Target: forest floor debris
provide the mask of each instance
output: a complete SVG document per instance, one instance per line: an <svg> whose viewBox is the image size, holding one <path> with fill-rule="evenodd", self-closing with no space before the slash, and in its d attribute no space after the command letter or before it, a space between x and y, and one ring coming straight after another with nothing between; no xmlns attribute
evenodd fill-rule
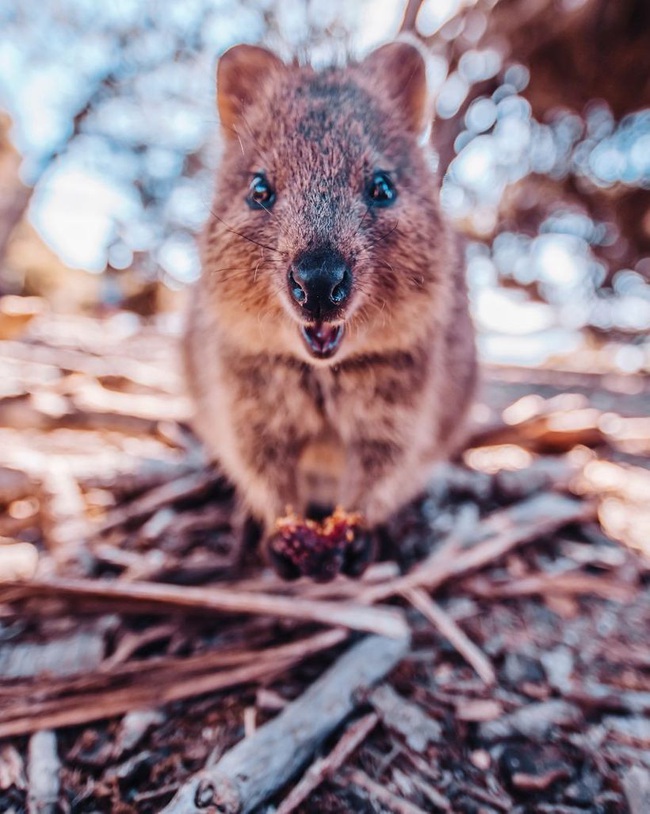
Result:
<svg viewBox="0 0 650 814"><path fill-rule="evenodd" d="M477 412L483 417L462 460L443 466L427 493L393 519L386 531L392 545L359 581L341 577L325 585L281 582L233 533L233 489L203 457L185 423L189 411L175 363L177 339L152 324L135 326L122 319L59 318L36 314L24 333L0 343L0 792L1 811L160 813L188 793L194 810L213 811L202 781L262 754L231 811L325 812L576 812L641 814L648 807L650 731L650 531L647 526L650 476L650 382L642 378L543 369L489 368ZM336 712L320 727L321 688L334 675ZM373 657L382 660L380 641L392 655L369 679Z"/></svg>

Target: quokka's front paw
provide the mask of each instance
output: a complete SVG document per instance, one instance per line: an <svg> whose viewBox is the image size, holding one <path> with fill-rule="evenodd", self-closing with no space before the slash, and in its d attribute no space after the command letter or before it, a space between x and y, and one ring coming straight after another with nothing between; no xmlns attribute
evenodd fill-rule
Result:
<svg viewBox="0 0 650 814"><path fill-rule="evenodd" d="M329 582L341 573L354 577L359 576L373 559L375 552L375 539L373 534L364 527L360 515L347 513L338 507L333 513L320 522L300 517L291 512L276 521L276 530L268 540L267 547L270 562L278 574L285 579L290 580L306 576L318 582Z"/></svg>

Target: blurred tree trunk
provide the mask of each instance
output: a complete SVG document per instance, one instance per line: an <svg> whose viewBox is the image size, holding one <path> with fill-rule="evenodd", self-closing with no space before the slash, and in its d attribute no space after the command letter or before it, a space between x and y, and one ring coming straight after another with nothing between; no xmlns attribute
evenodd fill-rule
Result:
<svg viewBox="0 0 650 814"><path fill-rule="evenodd" d="M575 112L583 121L587 106L599 101L606 103L616 121L650 106L650 0L480 0L473 4L462 5L456 16L425 41L431 50L447 59L450 75L457 71L464 55L471 50L496 49L501 56L503 68L518 63L528 68L530 79L521 95L529 101L534 118L543 123L556 111ZM506 220L511 227L534 235L551 208L563 204L581 207L589 216L612 225L616 240L610 245L595 249L612 271L635 264L650 253L650 196L646 188L618 183L602 189L568 168L566 175L556 178L529 175L504 197L499 230ZM472 84L458 111L448 119L439 118L434 127L433 142L439 154L441 175L445 173L456 154L454 143L464 128L465 113L476 98L489 97L503 82L503 69L497 76ZM417 17L423 2L406 3L402 29L417 31ZM543 196L530 194L530 184L543 187ZM538 200L531 210L525 202Z"/></svg>
<svg viewBox="0 0 650 814"><path fill-rule="evenodd" d="M0 294L4 293L1 274L8 245L15 228L20 222L29 204L33 190L22 183L19 176L19 172L21 161L20 156L9 139L9 132L11 125L11 121L8 115L0 112Z"/></svg>
<svg viewBox="0 0 650 814"><path fill-rule="evenodd" d="M580 114L591 100L603 99L617 119L650 105L650 2L646 0L585 0L581 2L555 2L551 0L482 0L468 8L463 7L441 30L425 40L434 52L443 53L448 60L450 73L456 70L463 55L471 49L497 48L505 64L520 63L530 70L530 81L523 95L531 104L535 117L542 121L549 110L562 107ZM449 120L450 128L440 127L439 147L446 155L462 127L463 116L472 100L498 85L497 78L471 87L461 109ZM406 6L402 30L417 30L416 19L422 3L410 1Z"/></svg>

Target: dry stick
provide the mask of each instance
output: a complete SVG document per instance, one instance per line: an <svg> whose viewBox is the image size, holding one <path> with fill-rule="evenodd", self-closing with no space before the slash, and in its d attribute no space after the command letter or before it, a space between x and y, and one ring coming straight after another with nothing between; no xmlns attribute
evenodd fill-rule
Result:
<svg viewBox="0 0 650 814"><path fill-rule="evenodd" d="M205 589L161 584L130 582L99 582L95 580L75 580L53 579L49 580L35 580L28 583L6 583L7 590L17 589L19 595L81 600L86 599L107 601L113 604L120 600L125 600L150 612L157 610L170 611L258 614L338 626L400 639L407 635L408 628L403 613L397 609L376 607L370 608L356 603L328 602L254 592L247 593L215 587ZM0 602L4 598L0 589Z"/></svg>
<svg viewBox="0 0 650 814"><path fill-rule="evenodd" d="M423 3L423 0L408 0L404 13L400 29L400 33L407 32L416 32L416 22L418 14Z"/></svg>
<svg viewBox="0 0 650 814"><path fill-rule="evenodd" d="M637 586L599 576L576 572L554 574L536 574L506 583L489 584L483 580L475 579L465 583L463 587L476 595L489 599L517 597L535 594L561 596L585 594L592 594L611 601L630 602L638 592Z"/></svg>
<svg viewBox="0 0 650 814"><path fill-rule="evenodd" d="M380 718L384 726L399 736L405 743L409 751L424 754L431 743L438 744L443 741L442 727L438 721L431 717L417 704L401 696L388 683L383 683L370 694L368 700Z"/></svg>
<svg viewBox="0 0 650 814"><path fill-rule="evenodd" d="M39 552L34 544L27 542L10 541L6 538L0 538L0 583L18 581L32 578L37 571L39 560Z"/></svg>
<svg viewBox="0 0 650 814"><path fill-rule="evenodd" d="M407 759L418 772L410 772L410 776L415 784L427 795L432 802L445 812L453 812L450 801L430 785L424 778L433 783L439 782L439 778L432 769L432 765L416 754L410 751L406 751L405 755Z"/></svg>
<svg viewBox="0 0 650 814"><path fill-rule="evenodd" d="M183 678L266 661L272 664L279 659L305 658L344 641L348 635L348 631L338 628L287 644L265 650L215 650L188 657L158 656L144 660L136 659L123 663L114 661L114 654L102 663L91 668L86 664L86 672L78 672L66 679L50 675L38 682L31 683L29 689L43 702L53 698L62 698L73 695L78 699L91 692L110 692L116 685L123 686L127 681L130 687L155 684L160 687L177 683ZM8 682L0 686L0 705L15 704L9 713L0 708L0 722L10 717L17 717L20 704L26 696L25 683ZM32 708L33 700L24 706L27 713ZM84 667L80 657L76 656L80 669ZM23 659L27 660L31 654L28 649Z"/></svg>
<svg viewBox="0 0 650 814"><path fill-rule="evenodd" d="M172 504L178 500L189 498L201 493L220 478L216 473L200 471L190 473L171 481L166 482L150 490L146 493L128 503L117 506L108 513L106 518L95 531L96 535L100 535L124 523L143 519L163 507Z"/></svg>
<svg viewBox="0 0 650 814"><path fill-rule="evenodd" d="M83 724L97 720L114 717L133 710L156 706L249 683L257 680L268 679L293 665L298 660L280 660L274 665L264 662L213 674L194 676L161 689L152 685L132 688L121 688L108 691L88 694L83 696L84 707L80 706L80 698L55 699L33 705L24 710L12 711L21 713L19 717L0 723L0 737L11 737L48 728L55 729Z"/></svg>
<svg viewBox="0 0 650 814"><path fill-rule="evenodd" d="M474 669L479 676L486 684L491 685L496 682L496 674L490 662L484 654L469 638L451 617L435 602L428 595L423 589L413 588L400 592L426 619L428 619L438 630L456 649Z"/></svg>
<svg viewBox="0 0 650 814"><path fill-rule="evenodd" d="M85 504L80 487L69 466L61 459L57 458L48 462L41 485L40 492L45 542L57 565L62 565L77 559L89 532L89 523L85 514Z"/></svg>
<svg viewBox="0 0 650 814"><path fill-rule="evenodd" d="M28 777L29 783L27 799L27 806L28 814L54 814L58 810L58 802L60 786L60 774L61 764L58 756L56 734L51 731L41 731L30 738L28 750Z"/></svg>
<svg viewBox="0 0 650 814"><path fill-rule="evenodd" d="M73 404L79 412L115 414L119 416L126 416L153 421L178 421L188 418L189 407L187 399L180 396L167 393L140 393L136 394L108 389L104 387L95 380L85 379L77 384L70 394Z"/></svg>
<svg viewBox="0 0 650 814"><path fill-rule="evenodd" d="M277 809L276 814L290 814L323 782L332 777L354 751L358 748L378 722L378 716L372 712L357 721L348 728L336 745L328 755L315 761Z"/></svg>
<svg viewBox="0 0 650 814"><path fill-rule="evenodd" d="M174 379L168 366L163 368L156 364L143 362L108 354L105 347L105 352L98 356L78 348L66 348L20 341L4 341L0 347L0 360L20 361L50 369L56 374L62 368L84 374L94 379L109 377L125 379L137 385L153 389L161 390L170 395L174 395L178 389L170 386Z"/></svg>
<svg viewBox="0 0 650 814"><path fill-rule="evenodd" d="M385 677L407 653L410 643L409 638L395 639L373 636L364 639L347 652L299 698L291 703L274 719L260 728L254 735L240 742L223 756L213 767L207 767L187 781L162 814L246 814L254 809L291 779L327 736L331 734L354 709L359 695Z"/></svg>
<svg viewBox="0 0 650 814"><path fill-rule="evenodd" d="M452 812L450 801L441 794L429 783L421 777L417 775L413 775L410 779L417 788L437 807L446 812Z"/></svg>
<svg viewBox="0 0 650 814"><path fill-rule="evenodd" d="M638 766L634 766L626 771L623 776L622 783L631 814L642 814L649 812L650 800L650 772Z"/></svg>
<svg viewBox="0 0 650 814"><path fill-rule="evenodd" d="M74 430L93 430L112 431L139 436L144 435L152 435L157 433L158 421L133 415L82 410L77 410L68 397L61 397L63 402L60 410L57 414L41 409L27 391L22 396L22 400L0 401L0 425L20 430L26 426L41 431L50 431L62 428L68 428Z"/></svg>
<svg viewBox="0 0 650 814"><path fill-rule="evenodd" d="M358 601L365 603L373 603L413 588L425 587L432 591L447 581L475 570L503 556L519 545L538 538L572 522L583 521L593 517L596 508L591 504L554 493L546 493L534 497L492 515L482 526L482 532L494 526L496 532L486 540L478 542L471 547L459 549L459 543L452 535L442 549L437 550L419 566L406 575L363 590L357 597Z"/></svg>
<svg viewBox="0 0 650 814"><path fill-rule="evenodd" d="M25 640L3 644L0 650L0 699L12 694L26 695L24 681L43 676L48 692L62 680L64 684L69 682L71 676L80 676L86 677L98 669L103 660L106 648L106 635L111 626L108 615L98 623L92 626L81 626L64 635L52 635L44 641ZM20 683L11 680L21 679Z"/></svg>
<svg viewBox="0 0 650 814"><path fill-rule="evenodd" d="M353 770L345 773L344 777L345 785L353 785L363 789L373 798L390 810L398 814L425 814L424 810L412 803L408 801L398 797L381 785L372 779L364 772L360 770Z"/></svg>
<svg viewBox="0 0 650 814"><path fill-rule="evenodd" d="M124 453L123 463L119 460L111 465L103 466L101 471L92 473L87 472L79 477L80 485L85 489L106 489L113 492L116 498L120 500L129 499L132 495L145 493L196 471L199 464L191 457L184 457L180 459L169 457L136 457L137 465L132 461L132 457Z"/></svg>
<svg viewBox="0 0 650 814"><path fill-rule="evenodd" d="M263 651L257 661L228 670L204 674L182 675L181 679L158 683L150 681L142 685L122 687L87 693L79 692L69 697L59 697L40 702L32 701L21 706L14 704L8 709L0 710L0 738L24 734L48 728L52 729L86 723L123 714L133 710L160 706L166 703L180 700L267 678L282 672L308 656L329 648L341 642L347 636L343 630L329 630L302 641Z"/></svg>

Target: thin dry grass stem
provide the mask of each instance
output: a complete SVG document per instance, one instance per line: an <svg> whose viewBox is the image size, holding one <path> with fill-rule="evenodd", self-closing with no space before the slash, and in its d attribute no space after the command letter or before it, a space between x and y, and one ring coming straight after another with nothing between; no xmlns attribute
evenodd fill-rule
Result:
<svg viewBox="0 0 650 814"><path fill-rule="evenodd" d="M319 759L312 764L277 809L276 814L291 814L320 784L334 775L348 758L363 742L372 729L376 726L379 717L372 711L354 723L346 730L333 749L324 757Z"/></svg>
<svg viewBox="0 0 650 814"><path fill-rule="evenodd" d="M485 655L469 638L457 624L435 601L431 599L423 589L413 588L401 592L402 596L410 602L426 619L430 621L443 637L447 639L472 667L483 681L488 685L493 685L496 681L496 675L492 665Z"/></svg>

